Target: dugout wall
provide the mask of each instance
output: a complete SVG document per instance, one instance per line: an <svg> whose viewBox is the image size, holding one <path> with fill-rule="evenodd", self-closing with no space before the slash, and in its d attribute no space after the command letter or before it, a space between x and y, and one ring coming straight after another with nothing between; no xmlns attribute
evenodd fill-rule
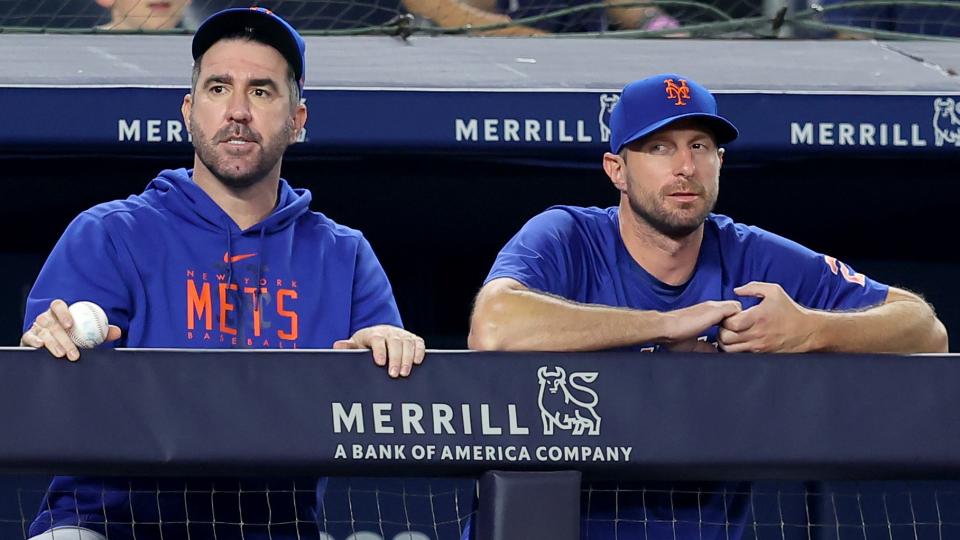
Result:
<svg viewBox="0 0 960 540"><path fill-rule="evenodd" d="M867 42L414 38L328 38L308 37L306 101L310 111L305 140L289 150L282 173L294 184L314 191L314 208L367 234L390 276L407 325L438 348L464 347L470 303L499 248L528 218L552 204L612 205L617 197L598 165L605 148L605 119L624 82L667 70L690 75L718 94L721 111L741 129L741 139L728 146L718 211L783 235L843 260L873 277L922 292L935 304L956 345L960 319L959 291L954 278L960 258L950 237L960 186L957 181L960 164L960 44L940 42ZM23 299L42 260L71 218L96 203L138 192L163 168L191 166L192 150L179 117L179 102L189 86L189 36L1 35L0 40L0 152L4 181L0 226L9 233L0 242L5 288L0 330L11 345L18 338Z"/></svg>

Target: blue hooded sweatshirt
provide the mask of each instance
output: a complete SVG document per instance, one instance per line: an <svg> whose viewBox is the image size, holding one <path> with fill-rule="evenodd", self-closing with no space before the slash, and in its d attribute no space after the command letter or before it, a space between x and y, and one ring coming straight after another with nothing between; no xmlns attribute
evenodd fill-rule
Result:
<svg viewBox="0 0 960 540"><path fill-rule="evenodd" d="M243 230L192 180L192 170L164 170L140 195L102 204L82 213L70 224L45 263L27 300L24 330L58 297L69 303L87 299L103 307L111 324L121 327L122 338L104 346L154 348L330 348L336 340L348 338L359 329L378 324L402 325L390 284L376 256L362 234L309 210L310 191L292 188L281 178L275 210L259 224ZM106 523L127 524L126 530L111 530L111 537L131 536L130 522L156 521L158 482L56 476L29 531L33 536L53 527L78 524L104 533ZM172 506L184 507L183 483L162 489L179 493ZM151 537L147 531L136 531L137 538ZM204 503L209 514L211 502L207 494Z"/></svg>

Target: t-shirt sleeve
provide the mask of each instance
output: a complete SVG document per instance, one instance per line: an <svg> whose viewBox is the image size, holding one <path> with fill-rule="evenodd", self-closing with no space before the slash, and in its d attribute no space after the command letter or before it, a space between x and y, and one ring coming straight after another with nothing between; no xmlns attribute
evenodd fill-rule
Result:
<svg viewBox="0 0 960 540"><path fill-rule="evenodd" d="M818 253L797 243L761 230L758 246L754 246L761 281L779 283L792 298L800 304L813 309L828 310L850 310L864 308L880 304L885 301L889 287L855 271L852 267L832 257Z"/></svg>
<svg viewBox="0 0 960 540"><path fill-rule="evenodd" d="M87 213L83 213L73 220L50 253L27 298L23 328L24 332L30 327L38 315L49 308L51 302L56 299L63 299L68 305L78 301L91 301L103 308L110 324L120 327L125 338L129 324L132 302L120 255L102 220ZM122 346L124 337L103 346Z"/></svg>
<svg viewBox="0 0 960 540"><path fill-rule="evenodd" d="M350 336L358 330L371 326L382 324L387 324L402 327L402 323L389 280L386 274L369 243L365 238L361 238L357 252L353 289L350 328Z"/></svg>
<svg viewBox="0 0 960 540"><path fill-rule="evenodd" d="M520 230L500 251L484 283L489 282L494 279L506 277L514 279L531 289L547 292L568 298L576 297L570 286L577 281L574 275L576 268L572 262L580 260L583 247L580 242L575 240L577 223L571 215L562 209L551 209L536 216L526 223Z"/></svg>

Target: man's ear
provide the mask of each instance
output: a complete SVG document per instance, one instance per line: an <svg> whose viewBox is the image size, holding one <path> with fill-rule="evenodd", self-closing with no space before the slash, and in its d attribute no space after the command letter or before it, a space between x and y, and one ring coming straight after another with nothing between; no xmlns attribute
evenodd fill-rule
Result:
<svg viewBox="0 0 960 540"><path fill-rule="evenodd" d="M603 155L603 168L613 185L621 192L626 193L627 189L625 163L624 159L619 155L608 152Z"/></svg>
<svg viewBox="0 0 960 540"><path fill-rule="evenodd" d="M306 104L302 102L297 105L297 107L293 117L294 127L289 143L292 144L298 141L300 134L304 128L308 115Z"/></svg>
<svg viewBox="0 0 960 540"><path fill-rule="evenodd" d="M190 120L190 115L192 108L192 94L185 94L181 106L181 113L183 118L184 124L188 132L192 134Z"/></svg>
<svg viewBox="0 0 960 540"><path fill-rule="evenodd" d="M111 9L115 3L115 0L96 0L96 3L102 7L106 9Z"/></svg>
<svg viewBox="0 0 960 540"><path fill-rule="evenodd" d="M723 148L718 148L718 157L721 165L722 165L725 153L725 149Z"/></svg>

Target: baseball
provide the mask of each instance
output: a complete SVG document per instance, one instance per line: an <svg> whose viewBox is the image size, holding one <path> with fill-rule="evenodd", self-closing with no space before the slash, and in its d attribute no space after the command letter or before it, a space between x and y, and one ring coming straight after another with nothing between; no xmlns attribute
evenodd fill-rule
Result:
<svg viewBox="0 0 960 540"><path fill-rule="evenodd" d="M73 319L73 325L68 332L72 341L81 349L92 349L105 341L108 331L108 323L106 315L102 308L93 302L85 301L79 301L69 306L69 311Z"/></svg>

